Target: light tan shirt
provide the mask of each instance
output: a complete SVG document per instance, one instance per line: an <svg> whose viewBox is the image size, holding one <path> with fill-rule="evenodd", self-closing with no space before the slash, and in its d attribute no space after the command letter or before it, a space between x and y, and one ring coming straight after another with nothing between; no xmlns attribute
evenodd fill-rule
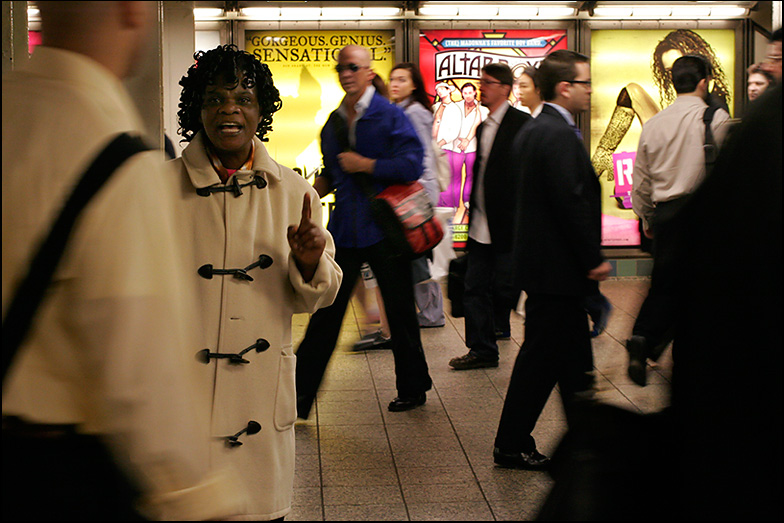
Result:
<svg viewBox="0 0 784 523"><path fill-rule="evenodd" d="M129 466L145 490L145 508L152 519L186 520L220 518L244 512L244 488L226 468L210 473L204 455L208 452L207 413L192 400L198 393L195 373L184 349L198 343L193 283L182 274L182 258L175 242L173 195L165 189L163 153L154 151L136 155L120 167L85 209L73 233L27 339L19 351L3 385L2 414L18 416L31 423L74 424L81 433L104 436L119 463ZM38 240L47 234L67 194L97 153L119 132L140 132L143 125L121 82L102 66L80 54L39 46L25 68L4 76L2 94L2 303L4 315L17 284L26 272Z"/></svg>
<svg viewBox="0 0 784 523"><path fill-rule="evenodd" d="M650 224L656 204L687 195L693 192L703 180L706 172L704 150L705 127L702 120L707 104L698 96L680 95L673 103L646 122L640 136L634 167L632 201L634 212L641 218L646 229L650 229ZM721 145L729 128L729 114L720 108L714 115L711 128L716 144Z"/></svg>

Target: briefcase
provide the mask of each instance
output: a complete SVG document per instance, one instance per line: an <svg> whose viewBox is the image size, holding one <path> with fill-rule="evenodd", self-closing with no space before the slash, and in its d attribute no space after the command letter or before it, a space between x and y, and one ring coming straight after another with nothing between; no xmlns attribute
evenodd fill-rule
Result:
<svg viewBox="0 0 784 523"><path fill-rule="evenodd" d="M451 315L456 318L464 317L464 305L463 301L464 293L465 277L467 265L467 256L463 255L451 260L449 264L449 270L447 280L447 296L451 303Z"/></svg>

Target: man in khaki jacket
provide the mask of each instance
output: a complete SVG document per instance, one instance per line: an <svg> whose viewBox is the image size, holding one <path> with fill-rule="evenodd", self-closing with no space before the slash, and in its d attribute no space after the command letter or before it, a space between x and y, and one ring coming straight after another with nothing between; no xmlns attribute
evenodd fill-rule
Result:
<svg viewBox="0 0 784 523"><path fill-rule="evenodd" d="M136 154L122 165L83 210L26 339L13 360L3 383L3 520L128 520L144 518L171 520L219 519L243 513L246 497L233 471L207 467L206 412L192 399L199 393L185 348L195 346L194 284L184 275L174 232L174 193L165 187L163 153L154 151ZM63 202L92 160L116 135L125 132L140 134L143 124L121 81L132 69L155 4L151 2L40 2L44 44L36 48L30 61L2 79L2 303L4 316L41 238L46 237Z"/></svg>

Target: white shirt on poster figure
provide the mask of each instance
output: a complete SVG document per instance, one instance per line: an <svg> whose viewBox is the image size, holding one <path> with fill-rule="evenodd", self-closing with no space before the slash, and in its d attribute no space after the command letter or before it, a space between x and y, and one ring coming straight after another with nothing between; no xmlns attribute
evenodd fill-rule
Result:
<svg viewBox="0 0 784 523"><path fill-rule="evenodd" d="M455 91L455 87L442 82L436 85L436 93L440 101L433 106L434 116L433 137L442 149L451 150L451 145L458 136L461 125L461 116L460 111L456 104L451 98L451 93Z"/></svg>

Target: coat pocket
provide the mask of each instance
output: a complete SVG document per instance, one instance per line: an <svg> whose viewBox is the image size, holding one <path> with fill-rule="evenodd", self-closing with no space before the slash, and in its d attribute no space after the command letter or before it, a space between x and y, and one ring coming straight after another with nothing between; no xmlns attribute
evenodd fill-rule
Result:
<svg viewBox="0 0 784 523"><path fill-rule="evenodd" d="M276 430L283 431L290 429L296 420L296 388L295 383L296 361L296 356L282 353L280 360L280 367L277 386L273 419Z"/></svg>

